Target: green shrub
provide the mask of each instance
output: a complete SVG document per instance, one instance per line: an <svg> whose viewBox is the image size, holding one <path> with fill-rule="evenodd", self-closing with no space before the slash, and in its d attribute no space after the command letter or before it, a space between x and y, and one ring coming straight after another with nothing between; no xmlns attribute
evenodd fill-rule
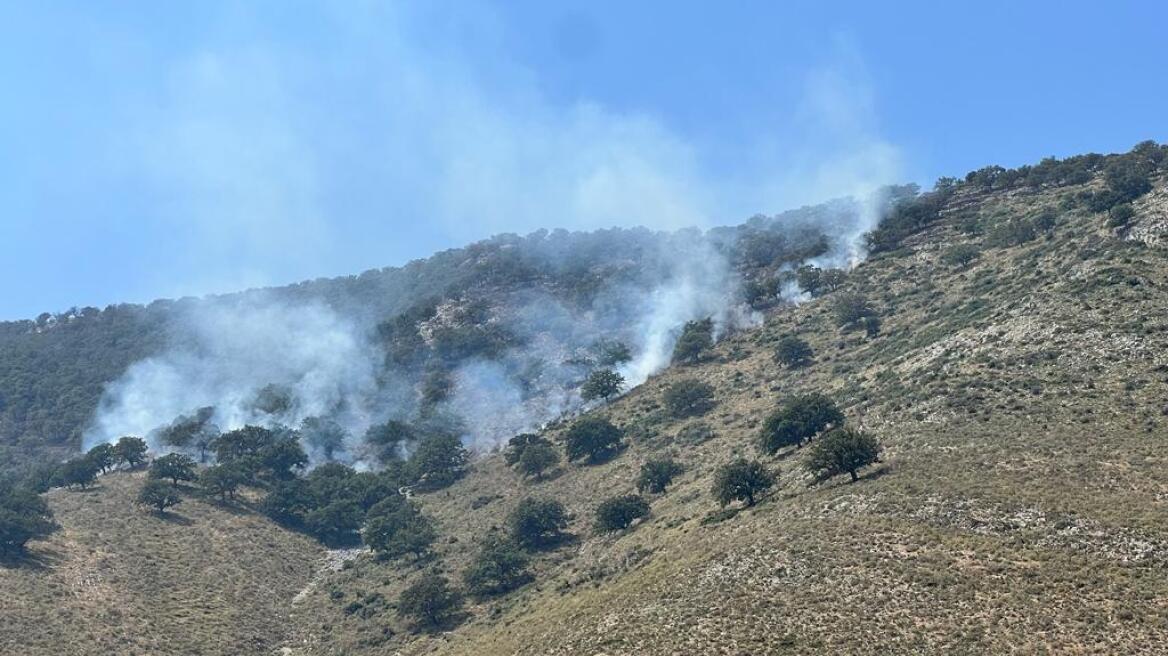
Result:
<svg viewBox="0 0 1168 656"><path fill-rule="evenodd" d="M681 418L704 414L714 406L714 388L710 385L695 379L682 379L668 386L663 393L663 401L670 414L676 418Z"/></svg>
<svg viewBox="0 0 1168 656"><path fill-rule="evenodd" d="M814 353L811 347L805 340L793 335L788 335L781 338L776 346L774 357L776 361L790 368L797 368L805 366L810 363Z"/></svg>
<svg viewBox="0 0 1168 656"><path fill-rule="evenodd" d="M563 530L567 525L567 516L563 505L556 500L527 498L521 501L508 517L508 522L514 542L527 549L537 549L554 545L563 538Z"/></svg>
<svg viewBox="0 0 1168 656"><path fill-rule="evenodd" d="M705 353L713 347L713 333L714 327L712 319L707 318L701 320L689 321L684 326L682 332L675 345L672 356L672 361L676 363L693 364L701 360Z"/></svg>
<svg viewBox="0 0 1168 656"><path fill-rule="evenodd" d="M506 593L519 587L530 581L532 577L528 569L529 558L514 541L495 537L489 537L463 574L464 585L470 594L482 598Z"/></svg>
<svg viewBox="0 0 1168 656"><path fill-rule="evenodd" d="M608 532L622 530L631 525L634 520L647 516L649 512L649 505L640 495L627 495L607 499L600 504L596 511L596 527L599 532Z"/></svg>
<svg viewBox="0 0 1168 656"><path fill-rule="evenodd" d="M759 439L759 449L765 453L772 455L784 447L801 445L829 427L842 425L845 416L830 398L820 394L806 394L792 397L786 400L780 408L767 417L762 428Z"/></svg>
<svg viewBox="0 0 1168 656"><path fill-rule="evenodd" d="M0 556L8 557L22 555L29 541L46 537L57 529L51 510L43 498L31 491L6 485L0 485Z"/></svg>
<svg viewBox="0 0 1168 656"><path fill-rule="evenodd" d="M560 457L555 448L549 444L533 444L525 448L518 463L520 471L529 476L533 476L536 480L540 480L545 472L559 463Z"/></svg>
<svg viewBox="0 0 1168 656"><path fill-rule="evenodd" d="M407 588L401 593L398 603L398 612L402 617L411 619L415 627L424 630L433 630L445 626L460 613L464 604L463 595L450 587L448 579L438 574L428 572L421 580Z"/></svg>
<svg viewBox="0 0 1168 656"><path fill-rule="evenodd" d="M167 508L180 504L182 499L172 485L168 485L164 480L153 478L147 480L142 487L137 498L137 503L152 507L160 514L164 513Z"/></svg>
<svg viewBox="0 0 1168 656"><path fill-rule="evenodd" d="M671 458L664 458L647 460L642 466L636 484L638 491L643 493L647 492L657 494L665 492L668 485L672 483L673 479L684 471L683 467Z"/></svg>
<svg viewBox="0 0 1168 656"><path fill-rule="evenodd" d="M600 417L584 417L571 426L565 435L566 451L569 460L574 461L584 459L591 463L598 463L610 457L622 448L622 431L608 420Z"/></svg>
<svg viewBox="0 0 1168 656"><path fill-rule="evenodd" d="M624 378L618 373L610 369L599 369L591 373L581 389L581 395L584 400L588 401L596 399L607 401L612 397L620 393L624 386Z"/></svg>

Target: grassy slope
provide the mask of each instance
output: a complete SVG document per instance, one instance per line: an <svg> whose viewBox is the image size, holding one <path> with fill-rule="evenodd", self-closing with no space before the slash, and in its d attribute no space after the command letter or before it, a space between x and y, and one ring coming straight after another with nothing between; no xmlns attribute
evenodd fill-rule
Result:
<svg viewBox="0 0 1168 656"><path fill-rule="evenodd" d="M120 473L99 478L99 485L88 491L55 490L47 495L62 529L48 540L30 545L36 560L17 568L0 568L0 653L27 656L105 654L268 654L286 638L290 601L313 575L321 550L313 541L277 527L262 517L243 510L231 511L190 497L162 518L131 503L144 475Z"/></svg>
<svg viewBox="0 0 1168 656"><path fill-rule="evenodd" d="M555 496L574 512L577 543L539 557L537 582L498 601L471 605L472 620L439 637L411 635L393 613L392 601L424 568L359 559L314 589L294 610L296 654L602 654L925 653L1157 653L1168 630L1165 511L1168 487L1163 451L1168 299L1165 250L1117 239L1099 217L1064 212L1053 234L1022 246L989 250L964 270L941 263L940 254L955 242L978 241L955 228L973 211L990 221L1058 206L1058 196L1016 194L958 198L948 218L911 242L909 252L873 259L853 273L847 288L865 293L884 310L884 333L875 341L837 331L830 320L830 297L771 314L765 326L722 342L714 359L696 367L670 370L603 410L621 424L648 427L613 463L592 467L569 466L551 481L524 484L495 457L484 458L466 480L421 500L447 537L433 566L456 576L473 552L474 539L497 525L524 494ZM756 426L782 395L801 390L828 391L845 405L850 422L876 430L887 447L885 463L854 486L841 481L809 488L795 455L768 460L782 481L765 503L716 522L703 521L718 511L708 494L713 468L737 454L752 455ZM667 494L654 500L651 520L621 535L597 537L590 530L592 508L602 497L629 492L641 460L672 452L689 470ZM701 444L683 444L674 436L687 422L664 417L659 408L662 386L691 375L715 384L720 403L705 419L717 436ZM818 353L815 364L801 371L784 371L770 360L774 339L792 331L808 339ZM1138 230L1168 222L1168 195L1161 180L1155 193L1138 202Z"/></svg>

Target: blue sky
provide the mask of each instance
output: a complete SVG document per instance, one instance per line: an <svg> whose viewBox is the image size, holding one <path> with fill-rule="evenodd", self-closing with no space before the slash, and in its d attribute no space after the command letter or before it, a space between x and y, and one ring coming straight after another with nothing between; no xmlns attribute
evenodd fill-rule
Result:
<svg viewBox="0 0 1168 656"><path fill-rule="evenodd" d="M397 264L495 233L640 224L663 228L726 223L896 181L928 181L992 163L1014 166L1052 155L1125 150L1141 139L1168 140L1168 40L1163 38L1168 12L1160 3L908 3L628 2L205 2L0 2L0 207L0 318L30 317L44 311L277 284Z"/></svg>

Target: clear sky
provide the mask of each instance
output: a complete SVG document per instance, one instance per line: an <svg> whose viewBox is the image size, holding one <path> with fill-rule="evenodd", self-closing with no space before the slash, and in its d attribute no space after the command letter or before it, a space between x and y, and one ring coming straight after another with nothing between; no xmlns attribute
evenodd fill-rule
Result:
<svg viewBox="0 0 1168 656"><path fill-rule="evenodd" d="M640 224L661 228L727 223L895 181L928 182L992 163L1014 166L1050 155L1123 151L1142 139L1168 140L1168 5L1157 2L1010 2L944 3L804 2L297 2L45 2L0 1L0 318L32 317L41 311L277 284L397 264L495 233Z"/></svg>

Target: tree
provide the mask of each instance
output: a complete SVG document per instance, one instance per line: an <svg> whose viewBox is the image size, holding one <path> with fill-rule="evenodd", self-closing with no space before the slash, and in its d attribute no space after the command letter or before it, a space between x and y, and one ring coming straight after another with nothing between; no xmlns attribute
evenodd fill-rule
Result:
<svg viewBox="0 0 1168 656"><path fill-rule="evenodd" d="M67 487L78 486L83 489L94 482L99 470L97 464L90 458L84 456L65 461L60 470L60 482Z"/></svg>
<svg viewBox="0 0 1168 656"><path fill-rule="evenodd" d="M438 489L449 485L462 476L469 461L469 453L463 446L460 438L455 435L435 435L423 440L409 459L408 464L414 481L426 489Z"/></svg>
<svg viewBox="0 0 1168 656"><path fill-rule="evenodd" d="M690 321L685 324L673 350L672 361L685 364L693 364L699 361L709 349L713 347L713 333L714 327L712 318Z"/></svg>
<svg viewBox="0 0 1168 656"><path fill-rule="evenodd" d="M213 407L198 408L192 415L181 415L170 424L159 432L158 438L161 443L182 449L199 449L200 462L205 462L208 449L218 437L219 429L212 421L215 411Z"/></svg>
<svg viewBox="0 0 1168 656"><path fill-rule="evenodd" d="M765 453L772 454L787 446L799 446L831 426L840 426L844 421L843 414L831 399L821 394L812 394L791 397L765 420L759 439L759 449Z"/></svg>
<svg viewBox="0 0 1168 656"><path fill-rule="evenodd" d="M304 529L315 538L327 544L347 544L355 541L362 526L365 514L355 500L342 498L334 500L307 512L303 520Z"/></svg>
<svg viewBox="0 0 1168 656"><path fill-rule="evenodd" d="M366 432L364 438L365 444L373 450L375 456L380 462L385 463L400 459L403 446L417 441L417 433L408 423L397 420L390 420L384 423L371 426Z"/></svg>
<svg viewBox="0 0 1168 656"><path fill-rule="evenodd" d="M534 444L525 448L519 462L519 468L525 475L532 476L537 480L541 480L544 472L558 464L560 457L555 448L549 444Z"/></svg>
<svg viewBox="0 0 1168 656"><path fill-rule="evenodd" d="M308 458L303 448L294 437L281 438L266 446L252 458L244 461L263 471L270 480L285 480L295 477L295 472L304 468L308 462Z"/></svg>
<svg viewBox="0 0 1168 656"><path fill-rule="evenodd" d="M852 483L858 480L857 471L864 466L878 462L881 448L875 437L863 431L841 427L826 434L810 449L804 465L807 470L815 475L819 481L844 473L850 474Z"/></svg>
<svg viewBox="0 0 1168 656"><path fill-rule="evenodd" d="M106 443L96 445L89 450L85 457L89 459L95 468L102 473L106 473L114 467L117 462L116 452L113 445Z"/></svg>
<svg viewBox="0 0 1168 656"><path fill-rule="evenodd" d="M163 514L167 508L177 505L183 501L174 487L159 479L149 479L143 485L137 498L138 503L155 508L159 514Z"/></svg>
<svg viewBox="0 0 1168 656"><path fill-rule="evenodd" d="M221 463L232 462L239 462L255 458L266 448L276 442L277 438L276 433L265 427L253 425L245 425L244 427L224 433L215 438L211 446L214 450L217 461Z"/></svg>
<svg viewBox="0 0 1168 656"><path fill-rule="evenodd" d="M847 274L841 269L828 269L823 271L820 278L821 288L827 292L831 292L836 291L842 287L846 280Z"/></svg>
<svg viewBox="0 0 1168 656"><path fill-rule="evenodd" d="M796 272L796 281L800 290L808 294L812 297L816 297L820 295L823 282L823 273L821 269L812 265L801 265Z"/></svg>
<svg viewBox="0 0 1168 656"><path fill-rule="evenodd" d="M537 434L531 433L525 433L514 436L510 439L507 446L504 451L504 456L505 462L509 465L515 465L522 459L522 455L526 448L533 445L544 445L551 446L551 442L545 438Z"/></svg>
<svg viewBox="0 0 1168 656"><path fill-rule="evenodd" d="M53 519L52 512L44 499L30 490L0 484L0 555L11 557L21 555L29 541L46 537L58 528Z"/></svg>
<svg viewBox="0 0 1168 656"><path fill-rule="evenodd" d="M168 479L172 481L172 485L176 488L180 481L196 481L196 463L192 458L184 454L172 453L154 460L150 469L149 475L150 479Z"/></svg>
<svg viewBox="0 0 1168 656"><path fill-rule="evenodd" d="M629 527L634 520L647 516L650 510L648 502L638 495L627 495L607 499L600 504L596 511L596 525L598 531L607 532L622 530Z"/></svg>
<svg viewBox="0 0 1168 656"><path fill-rule="evenodd" d="M600 462L614 454L621 448L622 431L606 419L599 417L584 417L576 422L567 432L565 436L567 456L569 460L573 461L585 458L591 463Z"/></svg>
<svg viewBox="0 0 1168 656"><path fill-rule="evenodd" d="M603 339L598 341L593 345L592 350L595 355L596 363L602 367L612 367L632 360L632 353L629 347L625 343L618 340L610 339Z"/></svg>
<svg viewBox="0 0 1168 656"><path fill-rule="evenodd" d="M261 511L278 522L293 527L298 527L303 525L307 513L317 506L317 501L305 479L294 478L276 483L260 503Z"/></svg>
<svg viewBox="0 0 1168 656"><path fill-rule="evenodd" d="M774 356L776 361L790 368L799 368L809 364L813 356L813 350L807 342L795 335L788 335L781 338L777 344Z"/></svg>
<svg viewBox="0 0 1168 656"><path fill-rule="evenodd" d="M582 398L587 401L600 398L607 402L611 397L620 393L625 383L623 376L611 369L599 369L591 373L581 389Z"/></svg>
<svg viewBox="0 0 1168 656"><path fill-rule="evenodd" d="M132 469L137 467L146 460L148 449L147 443L141 438L130 436L124 436L119 439L114 448L118 461L126 464Z"/></svg>
<svg viewBox="0 0 1168 656"><path fill-rule="evenodd" d="M756 496L771 488L774 482L774 476L759 462L738 459L720 467L716 472L712 493L722 507L735 500L745 501L747 507L753 506L756 501Z"/></svg>
<svg viewBox="0 0 1168 656"><path fill-rule="evenodd" d="M557 501L546 499L524 498L510 514L508 520L512 536L516 543L529 550L551 546L563 538L563 530L568 525L565 507Z"/></svg>
<svg viewBox="0 0 1168 656"><path fill-rule="evenodd" d="M838 295L833 304L832 308L837 327L844 328L859 325L862 320L876 314L863 296L854 293Z"/></svg>
<svg viewBox="0 0 1168 656"><path fill-rule="evenodd" d="M198 478L199 484L207 494L220 497L224 501L235 498L238 488L247 482L247 476L236 463L222 463L211 466L201 472Z"/></svg>
<svg viewBox="0 0 1168 656"><path fill-rule="evenodd" d="M668 386L663 393L663 399L666 406L671 415L677 418L681 418L703 414L713 407L714 388L710 385L695 379L689 378L680 380Z"/></svg>
<svg viewBox="0 0 1168 656"><path fill-rule="evenodd" d="M663 493L676 476L683 472L684 468L669 457L665 458L648 460L642 465L636 484L638 492Z"/></svg>
<svg viewBox="0 0 1168 656"><path fill-rule="evenodd" d="M401 593L398 604L398 613L403 617L412 619L417 628L431 630L441 627L452 619L462 610L464 602L463 595L450 587L448 580L439 574L427 573L420 581L410 586Z"/></svg>
<svg viewBox="0 0 1168 656"><path fill-rule="evenodd" d="M363 533L364 542L382 558L392 559L411 554L418 558L426 554L438 536L430 520L424 515L413 502L399 498L388 498L371 508L366 517Z"/></svg>
<svg viewBox="0 0 1168 656"><path fill-rule="evenodd" d="M344 448L344 444L348 434L337 422L331 419L320 417L308 417L301 422L300 433L307 445L324 456L326 460L333 460L336 452Z"/></svg>
<svg viewBox="0 0 1168 656"><path fill-rule="evenodd" d="M1124 203L1112 207L1109 211L1109 217L1107 222L1107 226L1113 228L1125 228L1135 216L1135 211L1130 203Z"/></svg>
<svg viewBox="0 0 1168 656"><path fill-rule="evenodd" d="M506 593L523 585L532 578L528 570L529 558L513 540L492 536L484 541L478 554L463 573L463 582L468 592L472 595L482 598Z"/></svg>

